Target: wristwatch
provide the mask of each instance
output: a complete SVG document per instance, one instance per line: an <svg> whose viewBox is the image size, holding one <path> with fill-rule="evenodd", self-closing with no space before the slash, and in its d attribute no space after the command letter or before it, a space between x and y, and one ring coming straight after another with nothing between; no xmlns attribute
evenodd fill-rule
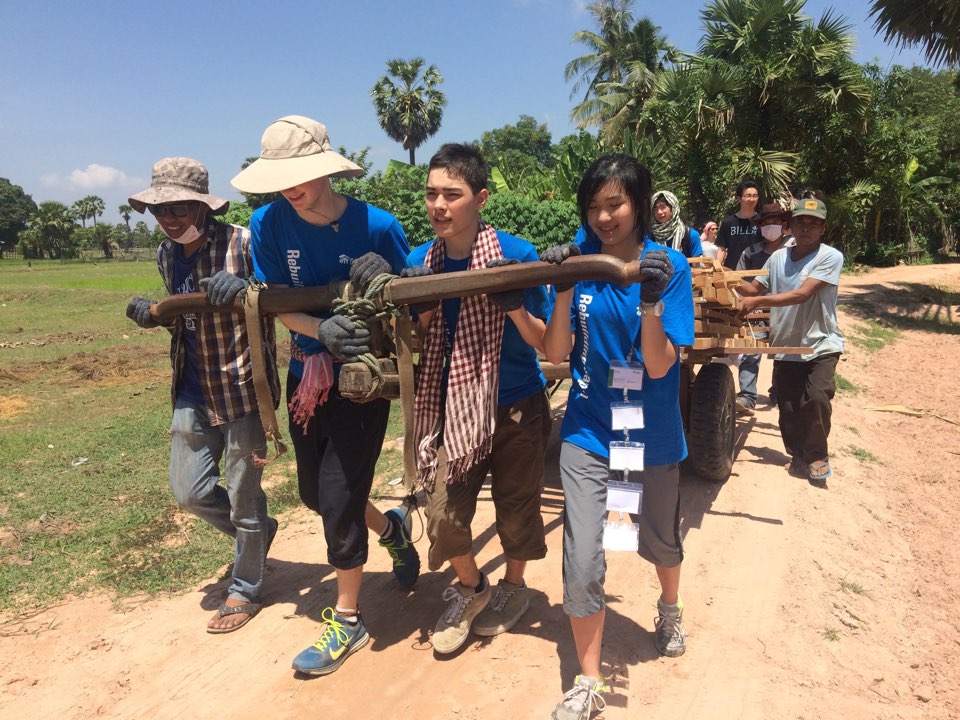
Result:
<svg viewBox="0 0 960 720"><path fill-rule="evenodd" d="M649 315L655 317L661 317L664 311L664 303L662 299L654 303L640 303L639 308L640 315Z"/></svg>

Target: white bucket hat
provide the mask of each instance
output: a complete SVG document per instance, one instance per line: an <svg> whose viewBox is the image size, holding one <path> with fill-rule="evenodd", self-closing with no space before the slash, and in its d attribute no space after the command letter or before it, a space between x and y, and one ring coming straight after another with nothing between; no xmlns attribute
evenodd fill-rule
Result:
<svg viewBox="0 0 960 720"><path fill-rule="evenodd" d="M128 202L138 213L143 213L148 205L194 201L198 201L207 205L215 216L228 211L229 201L209 194L209 183L208 172L204 165L193 159L181 157L170 157L162 159L153 165L151 188L129 197Z"/></svg>
<svg viewBox="0 0 960 720"><path fill-rule="evenodd" d="M360 177L365 173L362 168L338 153L332 150L326 126L305 116L290 115L273 122L262 135L260 157L231 180L231 184L241 192L252 193L277 192L322 177Z"/></svg>

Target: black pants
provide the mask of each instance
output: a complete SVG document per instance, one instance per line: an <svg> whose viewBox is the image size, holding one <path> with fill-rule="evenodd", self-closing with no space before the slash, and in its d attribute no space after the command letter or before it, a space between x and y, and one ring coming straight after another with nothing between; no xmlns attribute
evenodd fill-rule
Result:
<svg viewBox="0 0 960 720"><path fill-rule="evenodd" d="M305 505L322 516L329 563L337 569L348 570L366 564L368 549L368 533L365 521L365 509L386 430L390 406L389 400L379 399L366 403L356 403L341 397L334 387L325 405L318 406L305 431L290 418L289 428L296 454L299 494ZM288 373L287 386L288 404L301 380Z"/></svg>
<svg viewBox="0 0 960 720"><path fill-rule="evenodd" d="M828 458L828 439L831 427L832 401L836 391L835 370L840 356L836 353L801 362L785 361L774 361L773 383L776 390L779 412L779 425L786 452L793 457L807 463Z"/></svg>

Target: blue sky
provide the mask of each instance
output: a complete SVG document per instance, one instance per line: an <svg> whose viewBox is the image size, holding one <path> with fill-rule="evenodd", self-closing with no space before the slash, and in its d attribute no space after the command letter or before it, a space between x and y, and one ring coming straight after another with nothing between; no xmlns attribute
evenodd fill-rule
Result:
<svg viewBox="0 0 960 720"><path fill-rule="evenodd" d="M165 2L12 0L0 3L0 175L23 187L36 201L59 200L68 204L89 193L104 197L107 209L104 219L118 223L117 205L149 185L151 165L162 156L183 155L200 159L211 171L211 192L230 199L241 199L228 183L247 156L258 155L260 134L271 121L286 114L304 114L327 124L333 144L356 151L368 145L376 168L393 158L407 160L406 152L382 133L368 94L390 58L422 56L442 73L448 103L440 132L417 151L418 162L425 162L441 142L477 140L484 131L515 122L524 113L548 124L555 140L575 130L569 121L571 84L563 80L563 66L585 50L570 40L576 30L592 28L582 0L489 0L485 2L385 1L322 2L169 0ZM873 33L868 0L807 0L806 13L815 19L832 6L855 26L857 60L902 65L924 64L918 50L898 51ZM701 36L700 0L636 1L635 15L651 17L678 48L695 52Z"/></svg>

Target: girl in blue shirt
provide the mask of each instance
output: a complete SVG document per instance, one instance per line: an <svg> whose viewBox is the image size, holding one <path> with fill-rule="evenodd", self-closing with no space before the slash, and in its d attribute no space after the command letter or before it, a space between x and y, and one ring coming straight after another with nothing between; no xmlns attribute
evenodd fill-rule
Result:
<svg viewBox="0 0 960 720"><path fill-rule="evenodd" d="M651 241L651 183L649 171L632 157L616 154L602 157L590 166L579 185L577 199L584 240L546 250L540 259L558 264L573 254L605 253L626 262L640 261L640 283L626 287L607 282L581 282L572 287L556 286L557 299L544 339L547 359L557 364L569 357L573 382L563 423L560 468L565 500L563 565L565 613L569 616L582 672L554 711L554 718L588 717L593 707L602 710L605 687L600 671L600 653L604 620L604 580L606 567L603 542L608 480L624 481L624 472L609 470L610 442L626 440L644 444L644 470L630 470L628 481L644 485L639 517L639 554L655 565L661 587L655 644L662 655L679 656L686 649L679 586L683 554L679 523L679 462L687 455L679 406L679 346L693 343L693 305L689 265L681 254ZM643 403L644 427L633 429L612 428L612 402ZM611 363L632 361L643 381L609 386Z"/></svg>

